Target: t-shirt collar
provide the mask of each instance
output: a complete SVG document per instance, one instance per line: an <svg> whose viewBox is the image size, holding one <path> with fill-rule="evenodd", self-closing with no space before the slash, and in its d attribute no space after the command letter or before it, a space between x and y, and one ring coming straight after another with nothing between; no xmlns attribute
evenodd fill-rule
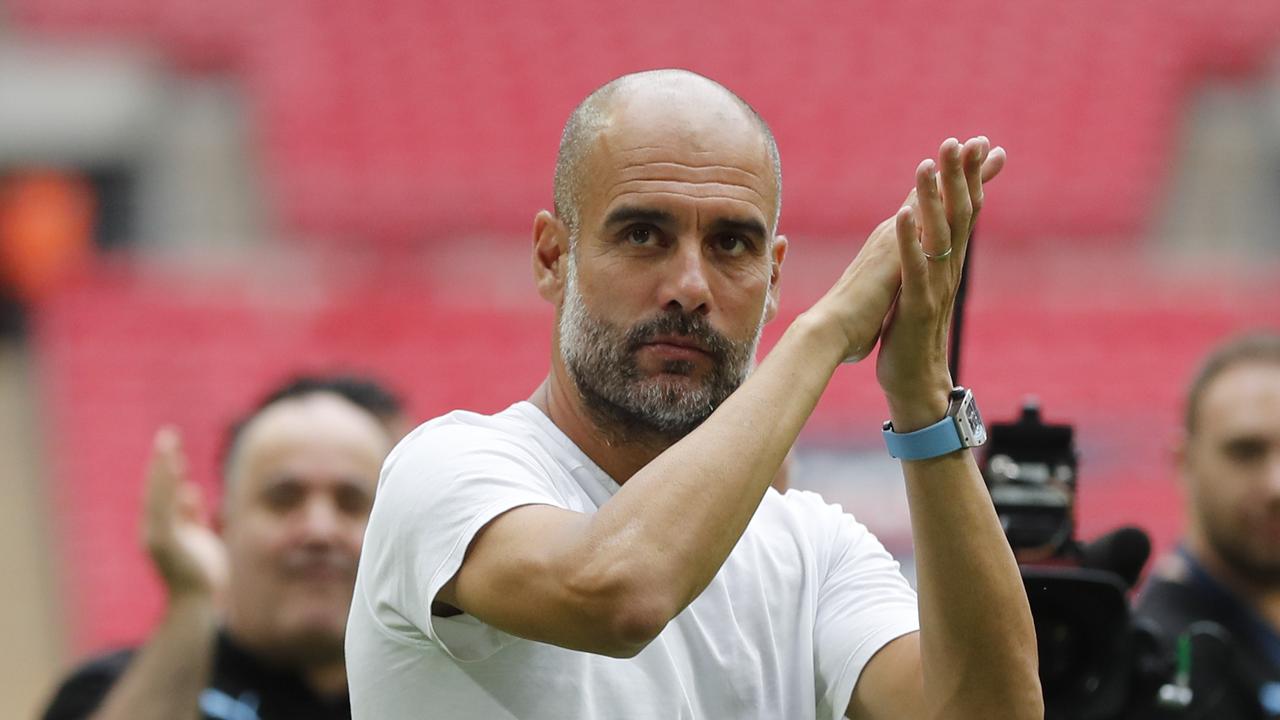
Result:
<svg viewBox="0 0 1280 720"><path fill-rule="evenodd" d="M528 420L545 436L552 441L577 463L574 467L567 468L573 477L598 507L619 491L620 485L602 469L555 424L540 408L528 401L519 401L509 408Z"/></svg>
<svg viewBox="0 0 1280 720"><path fill-rule="evenodd" d="M1226 613L1224 617L1239 617L1259 647L1276 667L1280 667L1280 634L1251 606L1229 588L1214 578L1185 545L1180 545L1176 551L1185 564L1188 584L1195 587Z"/></svg>

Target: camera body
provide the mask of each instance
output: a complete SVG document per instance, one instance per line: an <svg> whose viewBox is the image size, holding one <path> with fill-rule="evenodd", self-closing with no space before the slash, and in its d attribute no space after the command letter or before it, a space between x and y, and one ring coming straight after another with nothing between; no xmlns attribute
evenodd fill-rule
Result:
<svg viewBox="0 0 1280 720"><path fill-rule="evenodd" d="M1138 528L1121 528L1085 545L1074 537L1078 460L1072 426L1044 424L1036 401L1028 398L1016 423L991 424L989 444L979 464L1005 533L1018 560L1036 628L1046 720L1152 720L1204 718L1223 720L1266 718L1260 706L1239 707L1240 698L1257 696L1236 685L1242 682L1229 634L1214 622L1195 623L1170 648L1153 625L1133 615L1127 598L1149 556L1150 542Z"/></svg>

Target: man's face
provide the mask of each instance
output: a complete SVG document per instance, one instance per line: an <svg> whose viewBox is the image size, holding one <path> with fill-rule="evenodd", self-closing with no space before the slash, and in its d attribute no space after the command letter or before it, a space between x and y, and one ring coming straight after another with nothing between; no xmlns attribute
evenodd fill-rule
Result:
<svg viewBox="0 0 1280 720"><path fill-rule="evenodd" d="M1192 527L1226 564L1247 581L1268 586L1280 585L1280 365L1253 362L1230 367L1211 382L1201 398L1196 429L1188 439L1183 458L1182 469L1192 507Z"/></svg>
<svg viewBox="0 0 1280 720"><path fill-rule="evenodd" d="M231 464L228 493L223 510L223 536L229 555L228 623L236 638L277 661L307 664L339 659L360 548L381 465L391 440L373 417L338 395L320 393L274 403L253 419L245 430Z"/></svg>
<svg viewBox="0 0 1280 720"><path fill-rule="evenodd" d="M776 309L776 275L785 250L785 240L771 238L777 191L772 168L760 130L734 105L691 113L643 93L621 102L588 157L588 180L580 195L580 231L570 255L559 319L559 346L567 368L589 410L619 430L635 430L674 440L695 428L742 382L751 366L762 325Z"/></svg>

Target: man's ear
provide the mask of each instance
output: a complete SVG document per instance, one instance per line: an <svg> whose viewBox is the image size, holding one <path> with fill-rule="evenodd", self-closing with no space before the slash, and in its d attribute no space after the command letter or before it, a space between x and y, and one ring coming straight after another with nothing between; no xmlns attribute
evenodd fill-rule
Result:
<svg viewBox="0 0 1280 720"><path fill-rule="evenodd" d="M766 303L765 322L770 321L777 315L780 299L780 281L782 265L788 248L788 241L785 235L776 235L770 249L771 268L770 273L770 283Z"/></svg>
<svg viewBox="0 0 1280 720"><path fill-rule="evenodd" d="M1188 490L1187 486L1190 474L1188 464L1190 460L1189 456L1191 439L1184 429L1173 438L1170 449L1170 456L1178 481L1183 487L1184 491Z"/></svg>
<svg viewBox="0 0 1280 720"><path fill-rule="evenodd" d="M569 233L566 224L545 209L536 214L533 230L533 241L532 264L535 283L539 293L544 299L558 307L562 301L565 275L568 271Z"/></svg>

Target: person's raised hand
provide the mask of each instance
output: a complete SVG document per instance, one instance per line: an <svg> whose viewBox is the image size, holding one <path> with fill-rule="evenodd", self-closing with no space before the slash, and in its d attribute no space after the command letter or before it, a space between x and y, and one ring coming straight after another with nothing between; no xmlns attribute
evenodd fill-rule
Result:
<svg viewBox="0 0 1280 720"><path fill-rule="evenodd" d="M899 433L926 426L943 417L952 383L947 362L947 341L956 295L974 222L983 202L983 186L1002 170L1006 157L1002 148L991 149L986 137L975 137L962 144L952 137L941 145L937 160L923 160L916 170L915 203L904 204L893 218L894 234L901 271L901 288L886 322L876 367L877 379L885 393Z"/></svg>
<svg viewBox="0 0 1280 720"><path fill-rule="evenodd" d="M209 524L199 488L188 479L185 459L177 430L171 427L163 427L156 433L147 474L141 532L144 545L168 592L171 602L180 598L199 598L217 601L225 589L228 576L228 562L225 546Z"/></svg>
<svg viewBox="0 0 1280 720"><path fill-rule="evenodd" d="M833 323L842 331L842 339L846 346L843 356L844 362L855 362L865 358L876 345L902 284L902 253L899 240L901 215L907 209L915 210L919 204L921 172L917 172L917 184L907 195L899 212L885 220L873 230L857 255L831 289L808 312ZM978 203L980 204L981 183L996 177L1003 164L1003 151L998 149L984 157L977 181ZM939 195L935 185L929 190L932 196ZM967 234L969 226L962 229Z"/></svg>
<svg viewBox="0 0 1280 720"><path fill-rule="evenodd" d="M894 218L890 217L878 225L869 236L858 253L834 285L807 313L830 323L839 330L845 349L841 356L843 362L857 362L866 357L876 345L886 316L898 292L900 283L900 260L896 244ZM916 193L913 188L904 201L904 206L914 206Z"/></svg>

